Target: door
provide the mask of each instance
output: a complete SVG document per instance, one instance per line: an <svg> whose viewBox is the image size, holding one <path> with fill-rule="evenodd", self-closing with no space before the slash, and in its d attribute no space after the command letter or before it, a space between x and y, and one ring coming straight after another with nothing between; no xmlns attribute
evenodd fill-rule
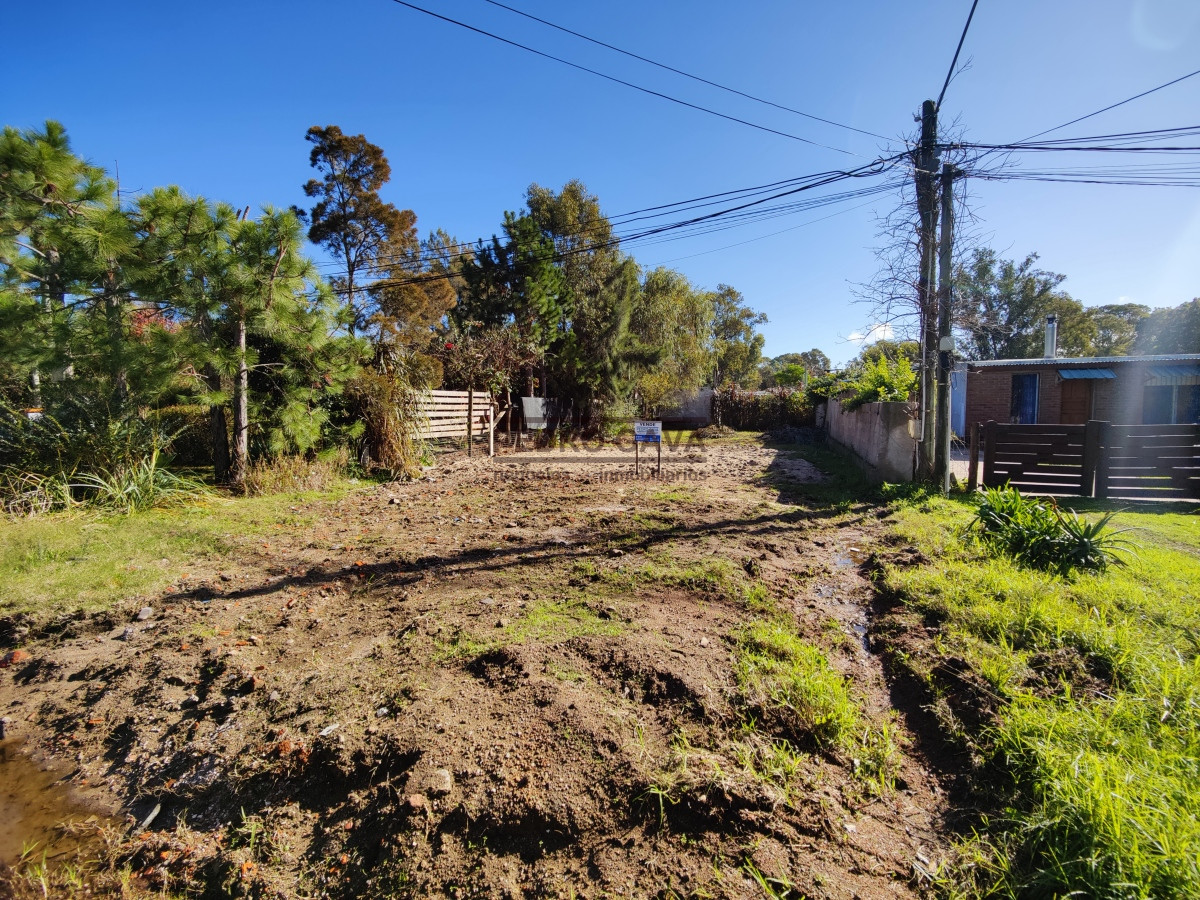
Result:
<svg viewBox="0 0 1200 900"><path fill-rule="evenodd" d="M1038 420L1038 375L1034 373L1013 373L1012 378L1010 417L1010 422L1017 424L1036 424Z"/></svg>
<svg viewBox="0 0 1200 900"><path fill-rule="evenodd" d="M1086 379L1070 379L1061 382L1060 416L1059 424L1085 424L1091 418L1093 381Z"/></svg>

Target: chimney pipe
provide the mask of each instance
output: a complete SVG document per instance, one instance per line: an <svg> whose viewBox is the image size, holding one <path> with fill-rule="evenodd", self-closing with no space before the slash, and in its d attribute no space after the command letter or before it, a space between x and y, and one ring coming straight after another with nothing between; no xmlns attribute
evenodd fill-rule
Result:
<svg viewBox="0 0 1200 900"><path fill-rule="evenodd" d="M1045 343L1044 346L1044 357L1048 359L1054 359L1057 355L1057 315L1051 314L1046 317Z"/></svg>

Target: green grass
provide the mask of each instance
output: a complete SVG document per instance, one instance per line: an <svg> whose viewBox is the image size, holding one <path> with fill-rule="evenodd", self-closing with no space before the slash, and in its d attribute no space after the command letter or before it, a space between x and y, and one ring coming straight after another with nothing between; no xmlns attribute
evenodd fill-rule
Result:
<svg viewBox="0 0 1200 900"><path fill-rule="evenodd" d="M783 739L752 748L758 762L749 768L792 776L796 767L790 763L794 743L811 741L824 750L841 755L852 763L856 776L884 791L893 783L897 761L896 731L891 722L874 723L863 712L846 679L833 670L824 652L797 636L789 624L776 620L755 622L738 632L735 671L742 703L754 718L752 730L773 726L783 734Z"/></svg>
<svg viewBox="0 0 1200 900"><path fill-rule="evenodd" d="M623 629L623 624L617 620L603 618L582 598L563 598L532 603L521 617L506 626L504 632L511 639L519 642L534 641L547 644L559 643L576 637L619 634Z"/></svg>
<svg viewBox="0 0 1200 900"><path fill-rule="evenodd" d="M963 852L975 864L957 870L959 891L1007 896L1200 897L1200 577L1200 522L1191 510L1123 511L1114 520L1137 548L1127 566L1066 580L1023 568L1008 559L992 557L963 531L974 509L964 502L927 499L900 507L894 523L900 537L919 548L929 562L916 567L885 567L884 584L939 628L931 658L910 663L938 691L952 692L960 687L940 675L939 661L954 656L985 678L998 718L981 733L964 735L978 753L1008 776L1012 782L994 793L994 808Z"/></svg>
<svg viewBox="0 0 1200 900"><path fill-rule="evenodd" d="M29 518L7 519L0 524L0 584L4 584L0 615L30 613L48 617L77 610L93 610L121 600L154 592L178 580L195 560L233 553L239 539L272 536L275 524L295 528L316 520L288 509L303 502L344 496L352 487L347 483L323 494L285 494L230 500L216 500L180 508L147 510L122 517L78 510Z"/></svg>

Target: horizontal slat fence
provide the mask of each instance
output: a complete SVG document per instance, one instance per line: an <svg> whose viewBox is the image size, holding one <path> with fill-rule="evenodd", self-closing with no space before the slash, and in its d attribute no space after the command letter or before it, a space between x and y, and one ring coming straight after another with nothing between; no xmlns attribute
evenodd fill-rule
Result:
<svg viewBox="0 0 1200 900"><path fill-rule="evenodd" d="M417 428L420 436L430 440L447 439L466 439L469 433L471 440L490 439L494 425L492 397L487 393L462 391L434 390L422 394L417 403L426 420ZM468 415L472 421L468 427Z"/></svg>
<svg viewBox="0 0 1200 900"><path fill-rule="evenodd" d="M1118 426L1105 424L1100 437L1104 447L1097 473L1096 496L1129 499L1200 499L1200 425L1158 425Z"/></svg>
<svg viewBox="0 0 1200 900"><path fill-rule="evenodd" d="M1084 493L1084 447L1085 425L1012 425L989 422L985 432L984 451L984 486L997 487L1009 483L1023 491L1039 493L1077 495ZM1085 491L1090 494L1092 484L1088 484Z"/></svg>
<svg viewBox="0 0 1200 900"><path fill-rule="evenodd" d="M982 427L984 456L982 484L990 488L1008 484L1030 493L1122 499L1157 500L1200 499L1200 424L1119 426L1093 420L1086 425L1015 425L991 422Z"/></svg>

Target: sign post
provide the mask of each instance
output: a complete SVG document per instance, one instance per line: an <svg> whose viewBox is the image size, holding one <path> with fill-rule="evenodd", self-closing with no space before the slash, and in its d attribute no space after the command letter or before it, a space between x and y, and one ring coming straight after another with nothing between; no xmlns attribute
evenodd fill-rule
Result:
<svg viewBox="0 0 1200 900"><path fill-rule="evenodd" d="M657 447L657 463L656 474L661 474L661 455L662 421L647 421L639 420L634 422L635 462L635 475L640 474L640 443L655 443Z"/></svg>

